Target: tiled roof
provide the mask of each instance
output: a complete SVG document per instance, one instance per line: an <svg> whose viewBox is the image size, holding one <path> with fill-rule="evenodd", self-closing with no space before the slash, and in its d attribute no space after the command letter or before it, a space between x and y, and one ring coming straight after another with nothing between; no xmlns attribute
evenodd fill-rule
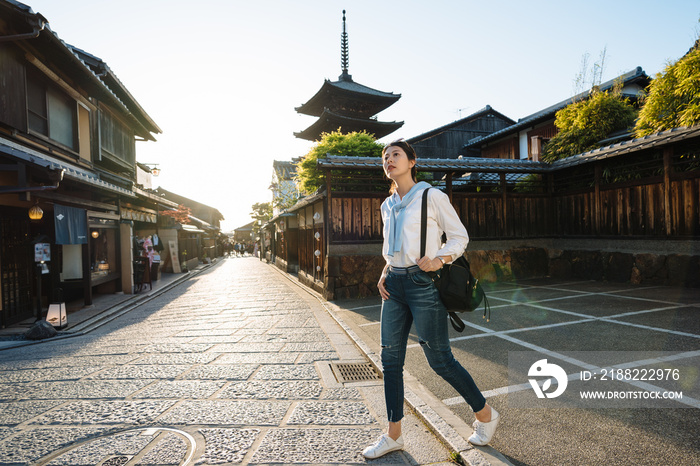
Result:
<svg viewBox="0 0 700 466"><path fill-rule="evenodd" d="M294 109L299 113L315 116L320 116L326 107L335 108L344 100L350 101L363 102L367 107L361 112L367 116L374 115L389 107L401 97L401 94L397 94L381 91L356 83L350 79L334 81L325 80L318 92L305 103Z"/></svg>
<svg viewBox="0 0 700 466"><path fill-rule="evenodd" d="M55 158L32 149L3 139L0 142L0 153L11 156L31 164L53 170L65 169L64 178L68 178L120 194L135 198L136 196L132 191L102 180L98 174Z"/></svg>
<svg viewBox="0 0 700 466"><path fill-rule="evenodd" d="M100 77L104 84L121 103L130 111L137 114L141 118L141 123L147 125L150 131L158 133L163 132L141 106L126 87L116 75L112 69L102 59L79 48L69 44L64 43L96 76ZM116 86L116 90L111 88ZM121 97L116 94L121 94Z"/></svg>
<svg viewBox="0 0 700 466"><path fill-rule="evenodd" d="M475 172L493 171L521 173L528 172L542 172L550 170L550 165L542 162L535 162L527 160L495 159L465 157L458 159L417 159L417 168L421 171L430 171L437 172L452 171ZM382 159L378 157L366 157L336 156L328 155L327 157L318 160L318 167L323 168L335 169L344 168L357 168L382 169Z"/></svg>
<svg viewBox="0 0 700 466"><path fill-rule="evenodd" d="M402 126L404 122L384 122L373 119L355 118L338 114L325 109L320 117L310 126L303 131L293 133L296 137L314 141L320 138L322 133L335 131L341 126L344 132L364 130L373 135L378 139L392 133Z"/></svg>
<svg viewBox="0 0 700 466"><path fill-rule="evenodd" d="M363 85L350 80L339 80L337 81L325 81L330 85L338 88L360 94L374 95L375 96L396 99L400 98L402 94L396 94L389 92L380 91Z"/></svg>
<svg viewBox="0 0 700 466"><path fill-rule="evenodd" d="M417 167L419 171L447 172L492 172L515 173L541 173L553 171L628 153L662 146L694 138L700 138L700 125L696 126L676 128L636 139L621 142L556 161L550 164L525 160L465 157L454 159L417 159ZM382 159L378 157L365 157L335 156L330 154L318 160L318 168L337 169L382 169Z"/></svg>
<svg viewBox="0 0 700 466"><path fill-rule="evenodd" d="M552 167L558 169L590 162L628 153L662 146L693 138L700 137L700 126L676 128L636 139L625 141L593 150L557 161L552 164Z"/></svg>

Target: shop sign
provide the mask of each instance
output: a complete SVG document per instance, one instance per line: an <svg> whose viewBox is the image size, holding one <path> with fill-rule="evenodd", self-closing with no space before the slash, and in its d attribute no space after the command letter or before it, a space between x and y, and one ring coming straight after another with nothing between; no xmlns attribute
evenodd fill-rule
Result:
<svg viewBox="0 0 700 466"><path fill-rule="evenodd" d="M142 222L153 223L157 223L157 215L145 212L122 208L120 211L120 215L122 219Z"/></svg>
<svg viewBox="0 0 700 466"><path fill-rule="evenodd" d="M35 262L51 261L50 243L36 243L34 248L35 258Z"/></svg>
<svg viewBox="0 0 700 466"><path fill-rule="evenodd" d="M86 210L55 204L54 208L55 226L56 244L64 245L77 244L87 244L87 223Z"/></svg>

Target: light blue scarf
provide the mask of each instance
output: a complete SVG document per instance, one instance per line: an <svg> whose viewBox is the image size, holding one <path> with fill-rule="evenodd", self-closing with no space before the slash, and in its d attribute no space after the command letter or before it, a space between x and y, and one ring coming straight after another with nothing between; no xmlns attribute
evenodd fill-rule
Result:
<svg viewBox="0 0 700 466"><path fill-rule="evenodd" d="M388 200L387 206L390 208L389 223L388 246L388 255L393 256L395 252L401 251L402 245L402 232L405 219L405 209L412 201L416 196L420 194L423 190L431 187L431 185L422 181L414 185L399 202L395 202L398 196L391 196Z"/></svg>

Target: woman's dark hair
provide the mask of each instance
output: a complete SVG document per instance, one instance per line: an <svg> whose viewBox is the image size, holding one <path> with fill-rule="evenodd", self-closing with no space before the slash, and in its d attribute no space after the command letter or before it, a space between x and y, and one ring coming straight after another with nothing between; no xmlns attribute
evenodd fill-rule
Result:
<svg viewBox="0 0 700 466"><path fill-rule="evenodd" d="M393 141L389 143L383 148L382 153L382 162L384 159L384 155L388 148L393 147L398 147L402 149L406 154L409 161L411 160L415 162L417 157L415 151L411 145L407 143L404 139L398 139L400 140ZM417 182L417 169L415 163L411 170L411 176L414 182ZM392 179L392 185L390 191L393 195L397 188L396 182Z"/></svg>

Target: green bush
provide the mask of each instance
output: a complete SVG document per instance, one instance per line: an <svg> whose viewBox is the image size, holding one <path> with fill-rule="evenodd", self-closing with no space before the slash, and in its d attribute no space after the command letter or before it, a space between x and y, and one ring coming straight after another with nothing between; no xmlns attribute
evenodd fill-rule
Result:
<svg viewBox="0 0 700 466"><path fill-rule="evenodd" d="M544 147L541 159L549 163L594 149L599 147L599 142L615 131L630 128L634 123L637 112L627 99L621 96L618 85L612 92L603 92L596 88L592 89L589 98L571 104L556 113L555 124L559 132Z"/></svg>
<svg viewBox="0 0 700 466"><path fill-rule="evenodd" d="M685 126L692 126L700 124L700 39L691 51L678 61L666 66L664 72L657 75L650 85L635 128L635 136L639 137L674 128Z"/></svg>

